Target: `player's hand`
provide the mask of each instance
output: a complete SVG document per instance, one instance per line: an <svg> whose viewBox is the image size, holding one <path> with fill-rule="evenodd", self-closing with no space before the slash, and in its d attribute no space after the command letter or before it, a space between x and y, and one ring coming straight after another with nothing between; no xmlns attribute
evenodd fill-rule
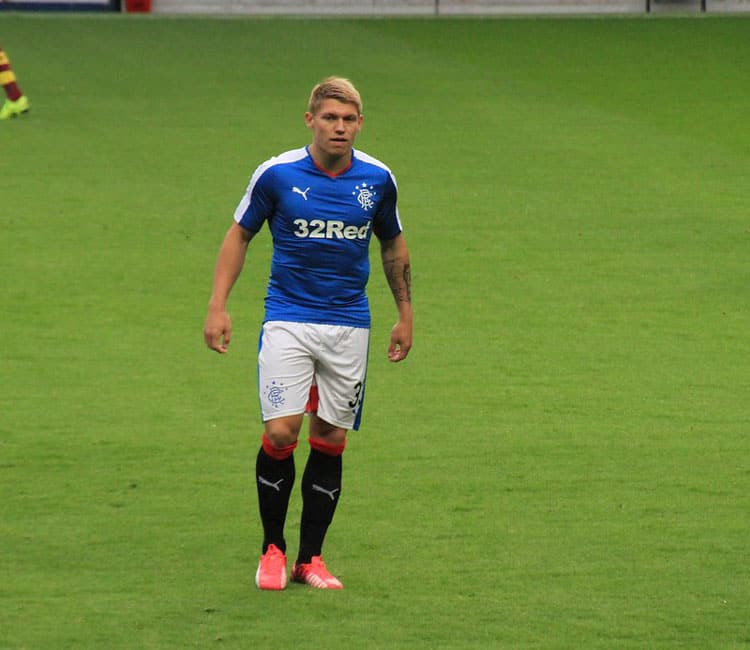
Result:
<svg viewBox="0 0 750 650"><path fill-rule="evenodd" d="M210 310L204 327L204 339L207 347L221 354L226 353L231 339L232 327L230 317L226 311L214 311Z"/></svg>
<svg viewBox="0 0 750 650"><path fill-rule="evenodd" d="M398 362L404 360L407 356L412 346L412 326L411 322L403 321L400 320L392 329L391 333L390 344L388 350L388 357L391 362Z"/></svg>

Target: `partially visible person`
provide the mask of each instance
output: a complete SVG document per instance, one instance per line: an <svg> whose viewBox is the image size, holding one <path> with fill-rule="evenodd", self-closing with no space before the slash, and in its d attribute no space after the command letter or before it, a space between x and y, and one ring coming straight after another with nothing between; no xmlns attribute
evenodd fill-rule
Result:
<svg viewBox="0 0 750 650"><path fill-rule="evenodd" d="M23 93L17 83L16 77L11 67L9 58L0 45L0 82L5 92L7 98L0 109L0 119L7 119L15 117L25 113L29 111L30 105L28 99Z"/></svg>

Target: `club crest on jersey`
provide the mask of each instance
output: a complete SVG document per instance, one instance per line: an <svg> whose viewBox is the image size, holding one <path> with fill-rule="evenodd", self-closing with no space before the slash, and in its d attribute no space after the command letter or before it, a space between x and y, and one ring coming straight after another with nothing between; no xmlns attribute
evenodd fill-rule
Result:
<svg viewBox="0 0 750 650"><path fill-rule="evenodd" d="M358 202L365 212L374 207L374 198L376 194L373 190L373 186L364 182L355 186L355 191L352 192L352 195L356 196Z"/></svg>

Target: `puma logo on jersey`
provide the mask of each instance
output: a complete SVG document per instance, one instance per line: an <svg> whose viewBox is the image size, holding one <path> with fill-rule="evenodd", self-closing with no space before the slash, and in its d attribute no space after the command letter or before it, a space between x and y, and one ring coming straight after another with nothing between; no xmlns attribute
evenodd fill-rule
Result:
<svg viewBox="0 0 750 650"><path fill-rule="evenodd" d="M304 191L299 188L295 186L293 186L292 190L294 194L295 193L299 194L303 197L306 202L307 200L307 193L310 189L310 187L307 187Z"/></svg>
<svg viewBox="0 0 750 650"><path fill-rule="evenodd" d="M274 483L266 479L261 476L258 476L258 482L261 484L272 488L278 492L280 492L280 485L283 481L283 478L278 481Z"/></svg>
<svg viewBox="0 0 750 650"><path fill-rule="evenodd" d="M341 490L337 488L332 490L328 490L316 484L312 484L312 490L325 494L333 501L335 500L335 493Z"/></svg>

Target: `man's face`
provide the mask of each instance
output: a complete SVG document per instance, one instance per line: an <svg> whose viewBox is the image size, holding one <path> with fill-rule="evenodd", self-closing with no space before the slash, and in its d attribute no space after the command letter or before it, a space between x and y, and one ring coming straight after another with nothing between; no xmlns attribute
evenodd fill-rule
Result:
<svg viewBox="0 0 750 650"><path fill-rule="evenodd" d="M313 146L321 154L333 157L342 157L350 153L357 135L361 129L362 123L362 116L358 113L356 105L339 101L335 99L326 99L320 105L315 115L308 112L304 115L306 124L313 132Z"/></svg>

